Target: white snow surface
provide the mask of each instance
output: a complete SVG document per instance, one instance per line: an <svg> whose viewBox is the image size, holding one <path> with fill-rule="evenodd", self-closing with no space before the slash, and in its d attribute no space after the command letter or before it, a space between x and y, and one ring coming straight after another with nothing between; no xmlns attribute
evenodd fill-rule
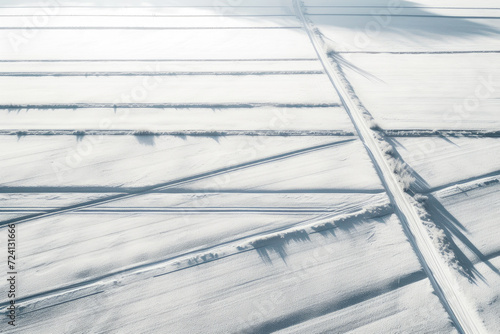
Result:
<svg viewBox="0 0 500 334"><path fill-rule="evenodd" d="M16 327L0 321L0 333L494 333L499 329L500 271L497 216L500 209L499 100L500 8L495 0L464 1L303 0L103 0L59 0L46 4L33 0L3 0L0 5L0 232L7 235L7 224L17 225ZM399 186L401 175L394 159L414 178L407 193ZM2 292L0 306L3 313L10 299ZM7 250L7 237L0 237L0 250Z"/></svg>

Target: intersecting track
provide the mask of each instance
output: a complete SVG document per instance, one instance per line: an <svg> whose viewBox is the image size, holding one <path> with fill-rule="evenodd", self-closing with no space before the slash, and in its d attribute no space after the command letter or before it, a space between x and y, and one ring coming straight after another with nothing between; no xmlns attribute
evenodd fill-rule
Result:
<svg viewBox="0 0 500 334"><path fill-rule="evenodd" d="M468 333L482 333L480 321L476 319L473 311L466 308L461 296L456 294L452 274L440 260L439 255L429 239L413 207L399 186L396 178L374 139L370 130L343 87L340 78L329 66L327 57L322 51L321 45L308 25L297 0L292 0L298 16L307 33L324 68L339 96L372 160L408 236L425 270L442 302L460 331ZM45 187L31 188L1 187L0 192L57 192L61 190L75 192L90 192L94 191L114 193L99 199L63 207L54 207L33 211L20 209L24 216L0 222L0 229L10 222L22 223L78 211L95 213L114 212L116 207L99 208L98 205L114 202L156 192L169 192L169 188L189 182L248 168L314 151L318 151L340 144L352 141L353 132L326 130L322 132L307 132L292 130L274 131L256 130L239 131L201 132L197 131L167 132L157 133L163 135L200 135L204 136L231 135L278 135L301 136L306 135L345 136L337 141L295 150L204 172L165 182L137 188L99 189ZM145 264L138 264L83 281L24 296L18 300L26 308L22 315L103 293L103 289L116 283L112 280L119 276L136 275L142 278L157 277L203 263L197 263L174 268L166 265L175 260L191 261L192 256L208 256L215 250L221 254L217 260L257 249L259 247L251 247L254 237L268 237L275 232L280 233L287 229L312 223L323 222L325 215L304 221L296 222L278 228L236 238L221 243L205 245ZM48 108L55 109L78 108L164 108L207 108L207 104L122 104L84 104L35 106L17 105L2 106L6 109L27 108ZM109 72L90 73L90 75L133 76L142 75L246 75L321 74L323 71L289 72L276 71L264 72L216 72L212 73L198 72L155 72ZM398 288L426 278L423 272L416 266L418 270L394 281L376 292L360 293L350 302L358 302L375 297L388 290ZM215 108L243 108L272 107L304 108L311 107L339 107L341 104L290 104L248 103L244 104L224 104L208 106ZM286 328L296 320L313 318L318 316L315 310L305 310L307 318L300 318L301 314L293 313L284 318L274 327L264 324L257 327L265 333L273 328ZM41 131L24 131L0 130L0 135L22 135L64 134L79 135L75 130ZM77 72L41 72L31 73L0 73L0 76L88 76ZM147 212L225 212L225 209L217 208L196 209L185 207L163 209L151 208ZM135 134L134 130L117 130L119 131L85 132L86 136L92 134L113 135ZM393 213L392 209L388 206L384 196L383 214L371 214L369 209L363 218L370 219ZM284 211L329 214L329 210L288 208ZM329 189L334 192L379 193L384 190L357 190ZM329 305L320 316L347 306L338 304ZM107 62L111 60L55 60L55 62ZM263 212L283 212L281 208L257 210ZM248 212L248 208L232 208L230 212ZM120 212L134 211L138 212L137 208L119 209ZM254 61L269 61L269 59L254 59ZM295 59L299 61L318 59ZM27 62L36 62L36 60L23 60ZM280 59L286 62L293 59ZM126 61L142 61L138 59Z"/></svg>
<svg viewBox="0 0 500 334"><path fill-rule="evenodd" d="M297 15L300 19L329 78L337 92L357 131L375 167L406 233L408 238L412 245L436 292L457 328L461 333L486 333L484 326L476 313L469 306L467 301L463 295L459 293L459 289L452 273L442 259L429 236L415 208L409 200L408 196L400 186L396 176L378 145L373 133L362 114L353 101L343 85L340 77L329 64L329 60L318 38L313 31L304 15L299 0L292 0Z"/></svg>
<svg viewBox="0 0 500 334"><path fill-rule="evenodd" d="M258 245L258 238L265 238L283 234L288 232L292 234L298 231L307 234L321 233L323 228L324 222L334 221L338 217L361 219L375 219L385 217L392 214L392 209L388 206L383 204L372 206L373 212L364 212L363 210L353 211L347 214L325 214L288 224L283 226L245 235L215 244L195 248L160 259L109 272L105 274L71 284L20 297L17 301L23 308L30 307L46 298L50 307L58 305L50 303L51 299L65 299L64 296L81 295L87 297L96 294L95 290L101 290L110 285L114 285L113 278L125 280L132 276L146 278L162 276L183 270L209 262L215 261L265 247L265 241ZM410 273L401 279L411 278L409 284L422 279L420 271ZM8 302L0 302L0 308L8 307ZM29 313L43 309L44 308L23 312L23 315ZM77 299L70 299L63 302L69 302ZM398 281L398 287L404 286L405 282L400 286ZM217 256L211 256L213 252ZM321 213L319 210L314 213Z"/></svg>
<svg viewBox="0 0 500 334"><path fill-rule="evenodd" d="M57 209L43 213L30 215L12 219L0 222L0 228L12 223L20 224L34 220L62 214L69 212L90 208L100 204L104 204L146 194L151 192L163 190L173 186L222 174L228 172L247 168L271 161L275 161L294 156L307 152L315 151L353 141L354 139L346 139L316 146L289 152L274 156L243 163L236 165L219 169L172 181L147 187L128 193L123 193L99 199Z"/></svg>

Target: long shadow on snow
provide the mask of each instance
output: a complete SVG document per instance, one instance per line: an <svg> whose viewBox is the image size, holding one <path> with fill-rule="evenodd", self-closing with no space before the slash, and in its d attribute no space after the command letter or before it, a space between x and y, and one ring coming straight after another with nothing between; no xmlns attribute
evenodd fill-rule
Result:
<svg viewBox="0 0 500 334"><path fill-rule="evenodd" d="M411 195L414 195L418 193L427 193L431 188L430 184L417 172L413 169L410 165L406 164L406 168L407 172L409 172L413 179L409 188L407 192ZM401 145L397 139L391 137L385 136L384 138L387 143L391 145L392 149L391 156L403 162L405 161L397 149L407 149L402 145Z"/></svg>
<svg viewBox="0 0 500 334"><path fill-rule="evenodd" d="M488 266L491 270L500 275L500 271L489 261L490 256L484 255L473 243L466 235L468 229L459 221L431 194L426 194L427 200L424 201L424 206L431 219L437 227L444 231L450 246L457 260L464 270L459 272L472 282L476 282L478 278L485 282L485 279L475 267L474 263L470 260L455 242L454 240L460 240L474 255ZM408 192L412 196L419 193L428 193L431 188L424 178L406 163L406 169L414 179ZM405 161L399 153L396 148L405 148L395 138L385 137L385 139L393 148L391 155L401 161Z"/></svg>
<svg viewBox="0 0 500 334"><path fill-rule="evenodd" d="M304 230L299 230L297 231L275 236L261 240L259 240L252 242L252 245L257 251L262 260L267 264L272 264L272 261L270 253L273 252L279 255L285 264L286 262L287 254L286 249L287 245L291 243L292 241L298 243L305 242L310 240L309 234Z"/></svg>
<svg viewBox="0 0 500 334"><path fill-rule="evenodd" d="M493 265L489 260L490 257L481 252L466 235L468 229L454 217L433 195L429 194L428 198L425 202L425 206L427 211L430 215L435 224L441 228L449 239L453 246L457 258L466 271L466 277L470 280L474 282L477 276L478 277L485 281L484 277L481 275L475 267L473 262L468 258L452 240L452 238L460 240L477 258L483 262L494 272L498 275L500 275L500 270Z"/></svg>
<svg viewBox="0 0 500 334"><path fill-rule="evenodd" d="M286 265L288 254L286 248L291 242L300 243L310 242L310 234L305 230L297 230L297 231L285 233L253 242L252 245L258 253L265 264L272 264L272 253L278 254ZM393 212L382 208L377 216L369 218L355 217L351 217L339 220L334 223L326 223L313 228L314 232L312 233L320 233L324 238L333 237L337 237L336 230L349 234L357 231L356 227L373 222L385 224L385 220L384 217Z"/></svg>
<svg viewBox="0 0 500 334"><path fill-rule="evenodd" d="M402 0L398 2L398 6L389 7L387 0L369 0L361 1L357 0L356 4L358 9L363 8L362 4L371 7L381 7L368 9L364 12L354 11L346 15L339 13L331 12L335 15L321 14L308 14L308 17L317 25L341 27L345 29L351 29L355 28L364 31L368 22L383 22L381 30L391 31L399 35L409 43L416 42L418 37L421 36L438 40L443 40L447 37L462 37L494 35L500 34L499 30L486 24L472 21L470 19L478 18L473 16L468 17L463 15L449 16L441 14L436 14L431 11L424 8L418 8L419 4L415 2ZM400 10L393 15L388 11L397 8Z"/></svg>

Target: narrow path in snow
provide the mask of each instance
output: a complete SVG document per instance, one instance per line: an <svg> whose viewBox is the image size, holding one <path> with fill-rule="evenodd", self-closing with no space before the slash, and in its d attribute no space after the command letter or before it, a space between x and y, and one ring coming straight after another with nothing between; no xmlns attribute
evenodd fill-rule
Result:
<svg viewBox="0 0 500 334"><path fill-rule="evenodd" d="M344 86L340 77L329 64L329 59L323 49L322 45L310 26L302 10L299 0L292 0L297 15L300 19L331 82L337 92L359 135L387 191L389 197L409 239L427 274L436 292L457 328L461 333L487 333L478 315L469 306L468 302L460 292L455 277L438 252L421 221L415 207L409 200L408 196L400 186L397 178L379 146L371 129Z"/></svg>

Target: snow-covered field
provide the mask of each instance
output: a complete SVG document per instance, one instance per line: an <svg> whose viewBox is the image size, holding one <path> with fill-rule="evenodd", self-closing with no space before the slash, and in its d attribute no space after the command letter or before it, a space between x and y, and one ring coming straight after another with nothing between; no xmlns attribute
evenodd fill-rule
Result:
<svg viewBox="0 0 500 334"><path fill-rule="evenodd" d="M87 0L19 1L0 1L0 235L0 250L5 256L0 272L2 282L0 333L496 333L500 327L500 229L497 223L500 206L500 7L496 0L458 1L314 0ZM15 269L8 268L7 260L13 224L15 228ZM9 295L8 277L16 275L15 298Z"/></svg>

